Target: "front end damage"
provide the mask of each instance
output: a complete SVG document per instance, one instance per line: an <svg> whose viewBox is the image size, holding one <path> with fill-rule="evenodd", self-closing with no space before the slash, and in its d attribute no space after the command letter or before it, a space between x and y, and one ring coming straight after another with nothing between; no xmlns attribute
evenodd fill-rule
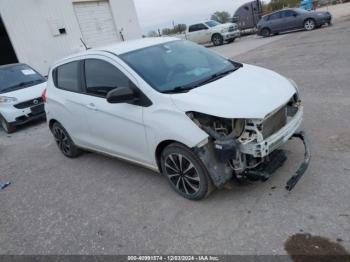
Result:
<svg viewBox="0 0 350 262"><path fill-rule="evenodd" d="M295 138L300 139L303 143L305 150L304 160L292 178L287 182L286 189L290 191L294 188L307 169L310 161L311 156L307 139L304 132L296 133L302 122L303 114L303 107L295 95L289 103L277 109L262 120L249 119L245 120L240 119L238 120L226 119L207 115L195 112L188 112L187 115L202 129L209 135L208 143L193 149L206 166L215 186L221 188L230 180L234 177L240 180L267 181L276 170L282 166L287 159L286 154L279 148L289 140Z"/></svg>

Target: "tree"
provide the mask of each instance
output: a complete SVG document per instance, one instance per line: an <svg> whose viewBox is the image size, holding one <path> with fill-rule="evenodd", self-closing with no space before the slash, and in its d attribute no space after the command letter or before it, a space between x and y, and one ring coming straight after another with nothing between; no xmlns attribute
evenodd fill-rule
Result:
<svg viewBox="0 0 350 262"><path fill-rule="evenodd" d="M165 28L163 29L162 30L162 35L172 35L173 34L173 30L169 28Z"/></svg>
<svg viewBox="0 0 350 262"><path fill-rule="evenodd" d="M216 11L213 15L212 13L211 20L214 20L220 23L224 23L231 22L231 16L228 12L224 11Z"/></svg>
<svg viewBox="0 0 350 262"><path fill-rule="evenodd" d="M157 37L158 35L158 33L157 32L152 30L153 31L149 31L147 35L149 37Z"/></svg>
<svg viewBox="0 0 350 262"><path fill-rule="evenodd" d="M179 24L175 26L173 31L174 31L175 34L180 33L181 33L185 32L187 28L186 24Z"/></svg>
<svg viewBox="0 0 350 262"><path fill-rule="evenodd" d="M271 0L268 4L264 3L262 4L263 14L269 13L274 11L282 9L288 7L298 7L300 4L300 0Z"/></svg>

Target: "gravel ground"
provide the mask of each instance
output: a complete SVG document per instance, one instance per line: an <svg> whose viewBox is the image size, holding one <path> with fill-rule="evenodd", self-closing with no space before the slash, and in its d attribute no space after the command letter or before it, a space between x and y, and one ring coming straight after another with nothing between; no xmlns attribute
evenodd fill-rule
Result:
<svg viewBox="0 0 350 262"><path fill-rule="evenodd" d="M0 133L0 180L12 180L12 185L0 192L0 254L180 254L286 254L284 243L297 233L308 233L340 243L345 249L350 250L350 133L349 129L350 109L350 80L349 76L350 60L350 17L345 16L331 27L326 27L310 32L300 32L288 34L259 48L235 56L235 43L224 48L232 47L232 53L226 50L235 60L269 68L295 80L298 84L304 101L306 115L303 128L308 133L313 153L311 165L306 175L290 194L284 190L285 183L295 170L302 159L302 146L294 140L284 147L290 159L267 183L255 183L247 185L234 185L231 190L216 191L206 201L192 202L184 199L172 191L163 177L151 171L122 161L91 153L74 160L63 158L44 123L35 123L10 136Z"/></svg>

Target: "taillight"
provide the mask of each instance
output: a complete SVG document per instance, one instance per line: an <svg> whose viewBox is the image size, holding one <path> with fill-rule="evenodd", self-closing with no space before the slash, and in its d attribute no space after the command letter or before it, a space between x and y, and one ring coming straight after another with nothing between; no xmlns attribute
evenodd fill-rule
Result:
<svg viewBox="0 0 350 262"><path fill-rule="evenodd" d="M46 103L46 90L48 89L45 88L42 93L41 97L44 103Z"/></svg>

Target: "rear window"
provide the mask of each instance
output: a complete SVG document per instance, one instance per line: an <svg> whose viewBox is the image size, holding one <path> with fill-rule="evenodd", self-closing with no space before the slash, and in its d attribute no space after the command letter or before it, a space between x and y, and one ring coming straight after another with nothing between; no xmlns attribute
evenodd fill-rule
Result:
<svg viewBox="0 0 350 262"><path fill-rule="evenodd" d="M77 62L72 62L58 67L55 71L56 75L56 84L57 88L62 89L69 91L76 92L80 92L81 90L79 73L80 63L79 61L75 61Z"/></svg>

